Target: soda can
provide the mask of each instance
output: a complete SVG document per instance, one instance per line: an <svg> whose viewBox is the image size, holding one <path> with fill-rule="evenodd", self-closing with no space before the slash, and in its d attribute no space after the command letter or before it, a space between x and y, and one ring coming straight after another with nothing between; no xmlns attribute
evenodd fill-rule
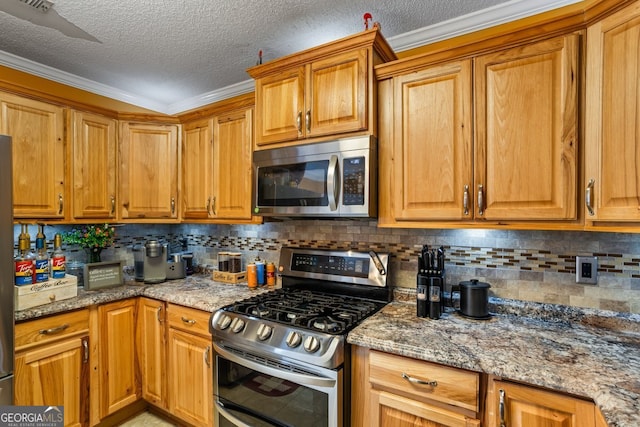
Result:
<svg viewBox="0 0 640 427"><path fill-rule="evenodd" d="M275 264L271 262L266 265L266 282L267 286L272 287L274 287L276 282L275 273Z"/></svg>
<svg viewBox="0 0 640 427"><path fill-rule="evenodd" d="M257 288L258 284L257 277L257 271L256 264L252 263L248 264L247 265L247 281L249 289L253 289Z"/></svg>

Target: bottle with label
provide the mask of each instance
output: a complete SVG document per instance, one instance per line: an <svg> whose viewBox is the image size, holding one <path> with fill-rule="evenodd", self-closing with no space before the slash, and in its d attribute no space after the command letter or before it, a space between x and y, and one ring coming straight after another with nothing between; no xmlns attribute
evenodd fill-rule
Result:
<svg viewBox="0 0 640 427"><path fill-rule="evenodd" d="M21 224L22 229L19 236L18 253L14 261L15 267L15 284L18 286L29 285L33 283L35 278L35 257L31 250L31 245L30 236L28 232L28 226L25 224Z"/></svg>
<svg viewBox="0 0 640 427"><path fill-rule="evenodd" d="M47 281L49 278L49 256L47 252L46 243L46 238L44 234L44 224L38 224L39 229L36 238L35 270L35 282L38 283Z"/></svg>
<svg viewBox="0 0 640 427"><path fill-rule="evenodd" d="M65 254L62 249L62 237L60 234L56 234L54 238L54 250L51 259L51 277L55 279L61 279L65 277L66 273L66 258Z"/></svg>

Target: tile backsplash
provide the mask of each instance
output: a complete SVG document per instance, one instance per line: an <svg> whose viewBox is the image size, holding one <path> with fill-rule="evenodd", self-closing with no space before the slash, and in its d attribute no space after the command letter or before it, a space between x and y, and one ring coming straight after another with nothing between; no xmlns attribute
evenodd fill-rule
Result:
<svg viewBox="0 0 640 427"><path fill-rule="evenodd" d="M391 253L389 285L408 288L415 288L415 275L417 268L417 256L423 244L445 247L447 288L461 281L476 278L491 284L491 294L499 297L604 309L623 312L640 313L640 234L560 231L549 231L426 229L380 229L374 220L289 220L269 222L259 225L222 225L188 224L161 225L131 224L118 226L115 246L103 252L103 259L125 259L125 265L133 265L131 246L151 238L164 239L179 251L179 239L187 238L189 251L193 251L196 263L213 265L217 253L222 250L243 252L246 261L257 256L277 263L281 246L342 249L372 250ZM579 256L598 256L598 285L575 284L575 257ZM46 227L45 231L50 246L55 232L69 230L72 226ZM84 261L85 253L76 247L68 247L68 258ZM14 232L15 243L20 229L16 225Z"/></svg>

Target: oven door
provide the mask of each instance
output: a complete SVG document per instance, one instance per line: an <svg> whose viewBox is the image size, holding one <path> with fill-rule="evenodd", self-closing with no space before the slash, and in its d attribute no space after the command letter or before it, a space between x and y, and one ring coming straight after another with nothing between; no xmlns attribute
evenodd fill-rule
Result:
<svg viewBox="0 0 640 427"><path fill-rule="evenodd" d="M215 415L217 426L264 427L282 426L309 427L341 427L343 413L342 400L343 374L342 369L336 371L318 367L303 367L223 346L214 342L216 357L214 381Z"/></svg>

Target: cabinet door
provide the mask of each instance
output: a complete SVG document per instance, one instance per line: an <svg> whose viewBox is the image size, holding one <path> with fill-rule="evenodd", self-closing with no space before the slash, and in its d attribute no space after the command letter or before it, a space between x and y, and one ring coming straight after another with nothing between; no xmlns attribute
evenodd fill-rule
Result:
<svg viewBox="0 0 640 427"><path fill-rule="evenodd" d="M76 426L87 425L89 417L89 355L88 336L68 339L15 353L15 388L14 405L43 405L64 407L64 426Z"/></svg>
<svg viewBox="0 0 640 427"><path fill-rule="evenodd" d="M165 330L166 310L163 302L152 299L141 297L138 303L137 338L140 371L142 383L142 398L156 406L166 409L166 347Z"/></svg>
<svg viewBox="0 0 640 427"><path fill-rule="evenodd" d="M470 194L472 183L471 64L468 60L434 67L415 73L394 78L394 108L393 177L394 213L396 220L471 219L473 210Z"/></svg>
<svg viewBox="0 0 640 427"><path fill-rule="evenodd" d="M213 125L212 120L202 120L184 125L182 145L182 218L189 219L205 219L212 216L213 178L214 169L213 164L213 146L212 131Z"/></svg>
<svg viewBox="0 0 640 427"><path fill-rule="evenodd" d="M464 415L438 407L383 391L371 390L372 420L372 426L378 427L414 427L418 426L425 427L478 427L481 425L480 420L469 418Z"/></svg>
<svg viewBox="0 0 640 427"><path fill-rule="evenodd" d="M595 408L593 403L557 393L517 384L501 381L493 381L493 392L494 408L494 412L497 418L496 425L500 424L500 414L504 413L504 423L510 427L589 427L595 425Z"/></svg>
<svg viewBox="0 0 640 427"><path fill-rule="evenodd" d="M530 220L554 220L575 219L577 214L577 105L579 36L568 35L541 42L481 56L475 59L476 132L474 161L475 169L476 219L499 220L507 219Z"/></svg>
<svg viewBox="0 0 640 427"><path fill-rule="evenodd" d="M585 178L589 186L587 201L588 207L587 220L618 221L640 221L640 112L638 108L640 85L640 52L637 47L640 34L640 2L635 2L629 6L588 28L587 39L586 132L586 165Z"/></svg>
<svg viewBox="0 0 640 427"><path fill-rule="evenodd" d="M305 113L304 125L307 137L311 137L349 132L367 129L367 58L367 48L336 55L323 60L316 61L310 64L305 103L307 109Z"/></svg>
<svg viewBox="0 0 640 427"><path fill-rule="evenodd" d="M100 389L100 414L102 418L136 401L140 395L135 366L135 335L136 303L135 299L129 299L98 306L99 343Z"/></svg>
<svg viewBox="0 0 640 427"><path fill-rule="evenodd" d="M111 219L116 217L116 121L105 117L89 113L74 111L73 116L72 156L73 190L73 216L77 219Z"/></svg>
<svg viewBox="0 0 640 427"><path fill-rule="evenodd" d="M189 423L196 425L212 426L213 418L213 356L211 350L211 338L205 338L181 331L170 327L168 336L169 342L169 410L172 414Z"/></svg>
<svg viewBox="0 0 640 427"><path fill-rule="evenodd" d="M65 163L67 156L64 135L64 108L42 102L6 94L0 94L0 134L12 135L13 187L13 206L15 218L41 218L64 219L65 207Z"/></svg>
<svg viewBox="0 0 640 427"><path fill-rule="evenodd" d="M256 146L259 147L278 142L293 140L303 137L305 108L304 92L305 84L304 67L298 67L277 74L257 79L255 84L256 98Z"/></svg>
<svg viewBox="0 0 640 427"><path fill-rule="evenodd" d="M131 123L123 123L121 131L120 158L120 187L121 219L173 219L177 218L178 176L178 125L155 125Z"/></svg>
<svg viewBox="0 0 640 427"><path fill-rule="evenodd" d="M242 111L214 118L214 186L212 208L212 213L215 218L246 219L251 219L252 169L252 109Z"/></svg>

